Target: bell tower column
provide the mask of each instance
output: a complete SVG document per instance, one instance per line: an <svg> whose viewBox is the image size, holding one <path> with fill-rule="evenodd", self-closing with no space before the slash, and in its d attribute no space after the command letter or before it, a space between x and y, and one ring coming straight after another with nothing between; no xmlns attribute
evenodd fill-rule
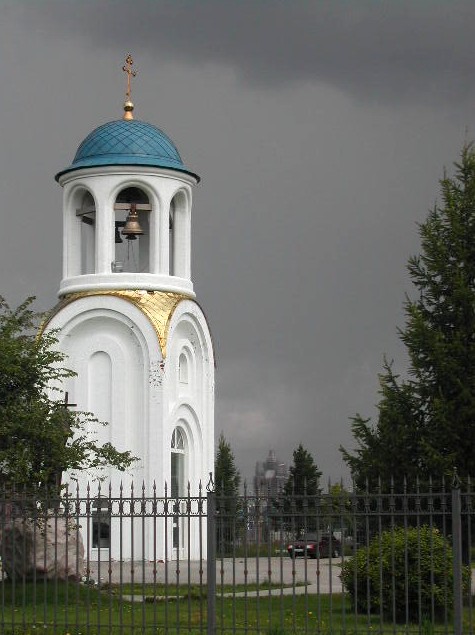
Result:
<svg viewBox="0 0 475 635"><path fill-rule="evenodd" d="M101 274L111 274L111 264L114 259L113 244L114 246L114 215L113 204L109 196L109 190L106 182L100 181L94 189L97 207L96 212L96 243L95 247L96 253L96 273Z"/></svg>
<svg viewBox="0 0 475 635"><path fill-rule="evenodd" d="M160 220L161 211L158 197L153 190L151 194L152 211L149 218L149 231L150 235L149 252L149 267L152 274L160 274L160 238L162 231Z"/></svg>
<svg viewBox="0 0 475 635"><path fill-rule="evenodd" d="M170 231L170 194L167 190L162 204L162 208L160 211L160 220L159 243L160 247L159 260L159 272L166 275L172 274L169 269L170 251L169 241Z"/></svg>
<svg viewBox="0 0 475 635"><path fill-rule="evenodd" d="M173 274L183 278L191 278L190 255L190 246L191 240L190 231L190 219L189 208L184 194L175 197L176 201L174 206L173 221Z"/></svg>

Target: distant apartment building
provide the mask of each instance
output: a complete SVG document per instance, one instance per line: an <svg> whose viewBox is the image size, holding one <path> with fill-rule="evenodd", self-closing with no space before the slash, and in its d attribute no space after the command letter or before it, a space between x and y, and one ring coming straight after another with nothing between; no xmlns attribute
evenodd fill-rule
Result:
<svg viewBox="0 0 475 635"><path fill-rule="evenodd" d="M287 480L289 473L287 465L279 460L273 450L270 450L268 456L265 461L256 463L254 482L254 491L255 495L268 493L271 496L276 496L282 491Z"/></svg>

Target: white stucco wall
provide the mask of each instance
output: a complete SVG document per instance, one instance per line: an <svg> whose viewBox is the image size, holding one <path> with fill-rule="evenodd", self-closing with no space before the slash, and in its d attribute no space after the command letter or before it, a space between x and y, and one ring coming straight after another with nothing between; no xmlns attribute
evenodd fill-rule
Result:
<svg viewBox="0 0 475 635"><path fill-rule="evenodd" d="M78 299L62 308L48 324L48 329L58 329L58 346L67 356L66 365L78 374L67 383L70 401L77 404L78 410L91 411L99 419L109 423L107 427L97 426L93 432L100 443L110 442L121 451L128 450L140 459L127 474L110 469L101 490L107 496L110 481L113 496L118 496L121 483L124 497L130 496L130 485L134 483L135 496L164 495L166 482L170 496L171 454L171 435L178 425L186 435L185 478L190 484L190 495L197 495L200 481L205 488L214 460L214 359L211 339L204 315L198 305L192 300L181 300L171 318L167 341L167 358L163 358L157 336L149 320L140 309L120 297L95 295ZM163 522L159 520L155 544L152 524L148 523L145 533L144 555L177 556L169 539L166 555ZM78 479L81 496L85 496L90 483L90 496L97 495L97 474L68 475ZM132 550L132 525L127 518L122 529L122 558L130 557ZM189 532L190 556L198 555L197 533L191 525L182 522L182 532ZM112 521L111 557L119 558L118 521ZM179 359L182 354L187 355L188 369L187 382L180 381ZM142 530L134 532L133 549L135 556L142 553Z"/></svg>

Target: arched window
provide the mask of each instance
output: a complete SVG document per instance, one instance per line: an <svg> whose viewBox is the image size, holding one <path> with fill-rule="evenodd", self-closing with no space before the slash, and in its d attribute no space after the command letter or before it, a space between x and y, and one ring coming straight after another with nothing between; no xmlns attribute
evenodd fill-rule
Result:
<svg viewBox="0 0 475 635"><path fill-rule="evenodd" d="M151 206L147 195L140 189L136 187L128 187L119 193L114 204L115 216L114 236L115 246L115 254L111 271L119 273L123 271L130 272L150 272L150 218Z"/></svg>
<svg viewBox="0 0 475 635"><path fill-rule="evenodd" d="M172 450L176 450L178 452L184 452L185 450L184 432L180 427L176 427L172 434L171 446Z"/></svg>
<svg viewBox="0 0 475 635"><path fill-rule="evenodd" d="M182 428L177 426L172 433L171 444L171 483L170 494L172 498L179 498L185 494L185 461L186 443L185 434ZM175 509L176 513L174 516L172 524L172 544L174 549L184 548L183 518L180 517L179 504L177 500Z"/></svg>
<svg viewBox="0 0 475 635"><path fill-rule="evenodd" d="M181 427L177 426L172 433L171 444L171 497L177 497L183 495L185 490L185 433Z"/></svg>

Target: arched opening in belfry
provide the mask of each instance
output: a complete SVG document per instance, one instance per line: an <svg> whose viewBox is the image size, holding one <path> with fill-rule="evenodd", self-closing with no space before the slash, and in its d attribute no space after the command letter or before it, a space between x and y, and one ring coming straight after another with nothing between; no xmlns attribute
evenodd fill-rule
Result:
<svg viewBox="0 0 475 635"><path fill-rule="evenodd" d="M116 273L125 272L150 272L150 216L152 209L147 194L138 187L127 187L118 194L114 204L114 242L115 246L114 259L112 263L112 271Z"/></svg>
<svg viewBox="0 0 475 635"><path fill-rule="evenodd" d="M180 190L173 198L170 204L169 227L169 271L170 275L185 278L190 277L190 264L189 207L185 193Z"/></svg>
<svg viewBox="0 0 475 635"><path fill-rule="evenodd" d="M80 209L76 213L81 219L80 256L80 271L81 275L95 273L95 252L96 230L96 212L94 199L90 192L85 191L82 197Z"/></svg>

